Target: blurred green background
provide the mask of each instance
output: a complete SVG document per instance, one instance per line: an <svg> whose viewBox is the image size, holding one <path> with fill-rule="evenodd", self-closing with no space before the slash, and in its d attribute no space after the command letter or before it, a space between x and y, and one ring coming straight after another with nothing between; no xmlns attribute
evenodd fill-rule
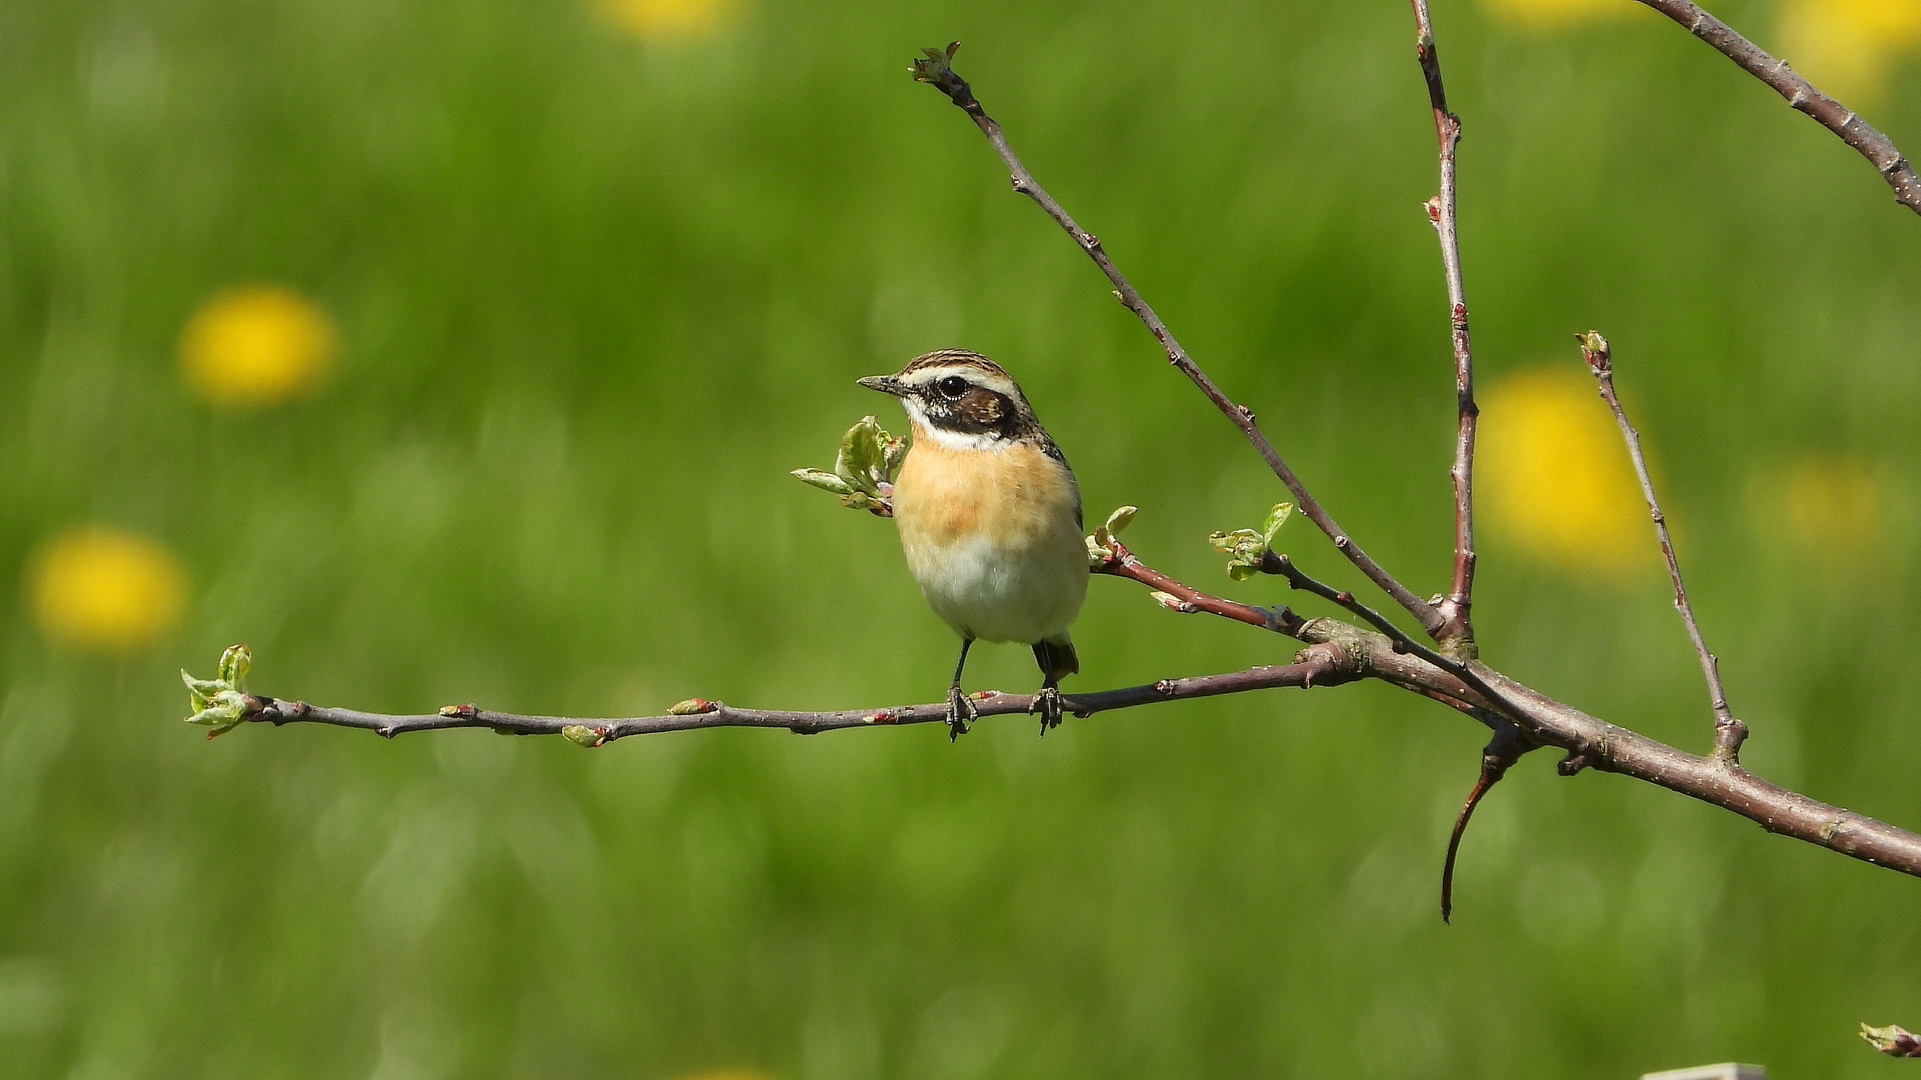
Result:
<svg viewBox="0 0 1921 1080"><path fill-rule="evenodd" d="M1281 601L1273 580L1230 584L1204 534L1255 522L1281 489L1001 169L966 118L905 74L917 47L965 39L957 63L1027 158L1358 537L1419 592L1442 588L1448 567L1451 382L1439 258L1420 204L1434 189L1434 141L1405 3L839 3L541 0L17 0L0 6L0 577L0 1077L773 1077L794 1080L1134 1077L1608 1077L1734 1058L1786 1079L1906 1075L1853 1037L1856 1022L1921 1022L1921 886L1648 786L1528 758L1486 802L1463 852L1452 928L1435 911L1441 850L1484 736L1456 714L1377 685L1189 702L1071 722L1041 742L1028 721L989 721L953 746L937 727L799 737L743 731L644 737L590 752L562 740L246 727L211 744L186 725L180 666L208 676L223 645L250 642L258 692L396 712L467 700L507 710L622 716L699 694L741 704L836 708L938 698L955 645L906 577L890 527L789 479L882 402L851 384L934 346L970 345L1010 366L1078 468L1090 510L1142 506L1128 540L1155 565L1236 597ZM1921 462L1921 228L1855 154L1683 32L1626 1L1536 21L1519 1L1439 0L1435 14L1453 103L1466 119L1460 221L1491 444L1540 381L1582 377L1572 332L1602 328L1654 455L1701 615L1762 774L1865 813L1921 826L1916 479ZM1492 663L1597 714L1698 751L1709 743L1706 701L1642 524L1630 559L1541 540L1493 474L1476 615ZM309 299L338 343L330 374L285 401L234 409L181 372L181 335L208 298L260 281ZM1288 641L1160 611L1131 583L1097 579L1077 630L1084 690L1286 659ZM1921 68L1881 33L1865 111L1900 142L1921 146ZM119 636L61 627L56 566L83 602L135 605ZM1827 0L1720 5L1765 44ZM1026 649L977 650L971 686L1030 687ZM1310 570L1360 583L1299 521L1288 547ZM1563 452L1522 441L1508 463Z"/></svg>

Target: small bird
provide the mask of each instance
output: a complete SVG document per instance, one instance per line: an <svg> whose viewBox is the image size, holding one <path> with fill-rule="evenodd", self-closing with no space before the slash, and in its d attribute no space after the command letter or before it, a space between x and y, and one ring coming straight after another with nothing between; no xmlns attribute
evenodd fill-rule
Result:
<svg viewBox="0 0 1921 1080"><path fill-rule="evenodd" d="M1066 459L1041 424L1017 384L1001 367L979 353L951 348L917 357L896 374L859 379L861 386L899 397L912 425L912 442L893 485L892 506L907 563L931 609L962 637L960 655L946 701L950 739L965 733L979 711L960 687L968 652L975 640L1030 643L1044 680L1032 710L1041 713L1041 734L1061 722L1060 678L1080 670L1068 629L1082 607L1090 574L1077 481Z"/></svg>

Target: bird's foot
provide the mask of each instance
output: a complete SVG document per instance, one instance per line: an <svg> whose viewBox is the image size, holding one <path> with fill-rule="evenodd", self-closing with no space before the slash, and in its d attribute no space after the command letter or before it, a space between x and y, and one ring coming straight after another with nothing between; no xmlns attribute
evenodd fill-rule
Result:
<svg viewBox="0 0 1921 1080"><path fill-rule="evenodd" d="M1044 686L1035 696L1028 712L1040 714L1040 735L1044 736L1050 728L1058 727L1062 723L1063 711L1062 699L1058 688L1051 686Z"/></svg>
<svg viewBox="0 0 1921 1080"><path fill-rule="evenodd" d="M950 730L950 741L957 740L959 736L968 732L971 724L978 716L978 709L972 700L963 692L958 682L950 686L947 697L947 720Z"/></svg>

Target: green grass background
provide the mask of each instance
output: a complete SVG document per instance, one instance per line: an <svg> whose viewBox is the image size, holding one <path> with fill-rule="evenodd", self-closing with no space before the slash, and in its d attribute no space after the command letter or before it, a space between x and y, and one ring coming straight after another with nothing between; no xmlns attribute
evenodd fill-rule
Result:
<svg viewBox="0 0 1921 1080"><path fill-rule="evenodd" d="M210 744L185 725L179 666L207 675L224 644L250 642L259 692L401 712L452 702L585 715L654 712L684 696L821 709L936 698L955 646L906 577L891 530L784 475L828 460L839 431L881 403L851 384L927 348L964 343L1007 361L1078 468L1090 508L1142 506L1129 541L1162 568L1253 601L1278 600L1273 582L1227 583L1204 534L1253 522L1281 493L1234 431L1174 375L1074 246L1018 196L966 118L905 74L917 47L965 39L958 63L1039 176L1106 245L1224 387L1250 405L1345 525L1421 592L1441 588L1448 564L1451 377L1436 243L1418 205L1434 188L1433 134L1404 3L751 2L736 26L708 40L638 43L572 0L20 0L0 6L0 574L15 582L49 536L89 520L154 535L189 563L193 601L182 629L137 658L65 653L40 639L18 587L0 588L0 1077L661 1078L730 1065L799 1080L1128 1077L1613 1078L1718 1059L1758 1061L1791 1080L1906 1075L1853 1037L1856 1022L1921 1022L1921 886L1648 786L1528 758L1485 805L1463 854L1452 928L1434 910L1441 849L1483 736L1453 713L1375 685L1184 703L1078 721L1037 742L1030 722L993 721L953 746L936 727L814 736L732 731L642 738L589 752L562 740L247 728ZM1466 0L1440 0L1435 13L1463 142L1461 225L1483 377L1549 359L1574 365L1573 330L1606 330L1680 525L1696 600L1763 774L1870 814L1921 825L1921 680L1912 505L1921 458L1921 228L1855 154L1677 28L1647 16L1544 35L1496 25ZM1697 673L1656 572L1624 585L1538 564L1489 537L1476 612L1487 657L1538 687L1648 734L1700 750L1710 730ZM187 313L219 286L264 278L302 288L335 314L345 346L333 381L308 402L252 415L211 412L180 381L172 348ZM1836 447L1879 463L1894 490L1886 558L1855 571L1807 567L1754 524L1746 492L1765 462ZM1156 610L1136 585L1097 579L1078 629L1085 689L1285 659L1286 641ZM1900 141L1921 146L1921 80L1909 65L1873 118ZM1025 649L977 651L974 686L1031 684ZM1301 562L1346 584L1359 581L1307 531L1289 532ZM1723 14L1767 40L1773 5L1729 2Z"/></svg>

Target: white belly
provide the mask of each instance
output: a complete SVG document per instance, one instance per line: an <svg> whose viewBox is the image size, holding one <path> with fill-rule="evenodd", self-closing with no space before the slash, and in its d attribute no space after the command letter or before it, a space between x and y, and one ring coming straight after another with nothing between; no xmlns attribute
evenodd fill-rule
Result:
<svg viewBox="0 0 1921 1080"><path fill-rule="evenodd" d="M945 544L920 543L907 550L910 568L932 610L965 638L1029 644L1062 634L1080 612L1089 579L1084 543L1076 530L1044 538L1047 542L1016 548L997 546L979 535L957 538Z"/></svg>

